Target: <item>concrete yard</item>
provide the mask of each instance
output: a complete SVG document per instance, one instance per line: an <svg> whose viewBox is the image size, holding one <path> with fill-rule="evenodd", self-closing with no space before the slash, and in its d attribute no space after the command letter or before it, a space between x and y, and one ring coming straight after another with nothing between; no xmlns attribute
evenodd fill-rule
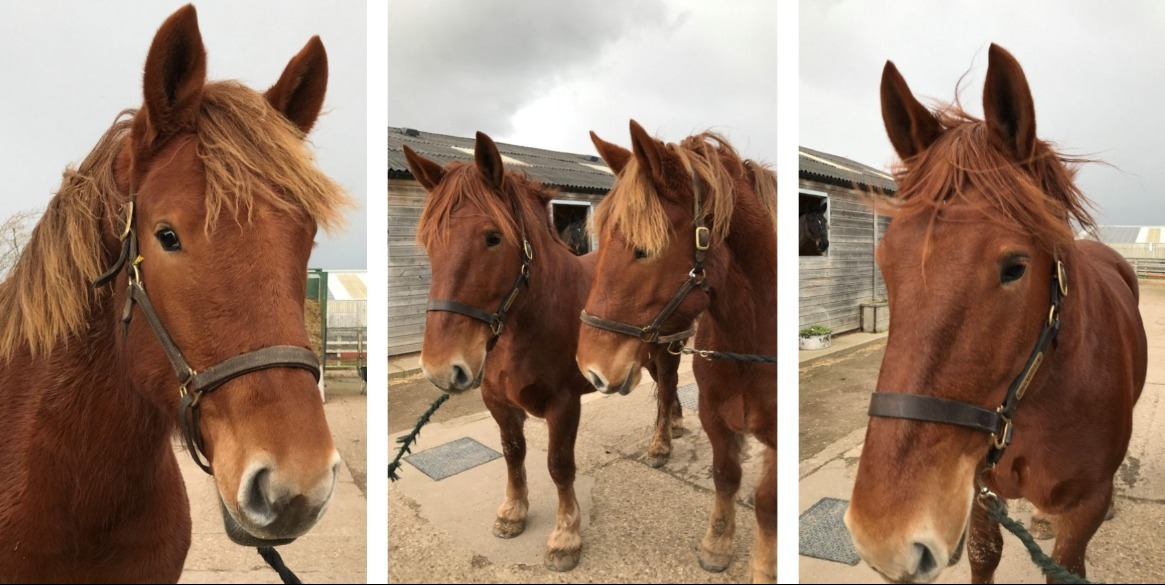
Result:
<svg viewBox="0 0 1165 585"><path fill-rule="evenodd" d="M1148 380L1135 410L1133 435L1126 460L1116 478L1116 518L1103 524L1089 546L1087 556L1089 580L1109 582L1158 582L1165 571L1165 556L1161 555L1159 538L1165 525L1165 439L1165 365L1160 358L1165 354L1165 283L1141 280L1141 311L1149 341ZM882 340L849 351L804 363L800 369L800 394L799 515L824 497L849 500L864 437L869 396L874 390L885 345ZM799 571L801 583L880 583L884 580L862 562L856 566L801 556ZM1029 559L1020 542L1005 530L1003 560L996 574L996 583L1044 583L1044 578ZM965 559L941 575L939 583L969 582L971 568ZM1026 523L1030 516L1030 504L1014 501L1009 503L1012 516ZM1052 540L1040 541L1046 553L1051 551Z"/></svg>
<svg viewBox="0 0 1165 585"><path fill-rule="evenodd" d="M390 583L493 582L522 583L636 582L727 583L749 580L748 557L755 531L755 518L751 504L761 462L759 445L749 438L736 519L736 557L726 572L715 574L701 570L697 560L698 544L705 532L714 494L710 470L711 451L695 411L685 409L686 434L674 440L671 460L661 469L651 469L643 461L657 412L649 375L629 396L590 394L583 398L582 417L575 451L578 468L575 486L582 512L582 556L579 565L568 573L555 573L542 566L545 544L555 519L557 494L546 467L547 430L543 420L530 417L526 425L530 509L525 533L508 541L494 537L491 528L505 489L505 462L499 458L436 482L408 463L401 467L402 481L389 484L388 503L389 526L388 557ZM432 423L424 428L414 454L466 436L501 452L497 425L481 404L479 390L446 401ZM411 428L416 418L441 392L418 375L389 381L389 444ZM680 369L680 387L694 382L687 359Z"/></svg>

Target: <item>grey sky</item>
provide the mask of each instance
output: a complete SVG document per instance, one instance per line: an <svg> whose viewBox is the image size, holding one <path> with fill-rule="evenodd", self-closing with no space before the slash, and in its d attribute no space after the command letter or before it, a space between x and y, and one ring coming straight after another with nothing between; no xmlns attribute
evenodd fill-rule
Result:
<svg viewBox="0 0 1165 585"><path fill-rule="evenodd" d="M923 0L880 2L833 0L800 3L800 144L884 168L895 159L881 119L878 90L884 61L893 60L917 97L952 101L959 78L968 71L961 96L964 107L977 116L982 116L982 88L989 44L995 42L1010 51L1024 68L1032 91L1037 115L1037 134L1069 153L1102 159L1117 168L1094 164L1083 166L1077 183L1098 207L1097 221L1109 224L1165 225L1165 165L1161 165L1165 110L1161 106L1165 77L1165 2L1030 1L1026 2L980 1L935 2Z"/></svg>
<svg viewBox="0 0 1165 585"><path fill-rule="evenodd" d="M629 145L628 120L634 118L667 142L710 128L723 133L747 157L776 162L776 3L765 0L732 3L732 11L717 3L698 1L629 0L622 2L545 2L538 0L480 0L472 3L441 0L396 0L389 3L389 125L469 137L479 129L499 141L578 153L594 153L588 130L618 144Z"/></svg>
<svg viewBox="0 0 1165 585"><path fill-rule="evenodd" d="M21 209L44 208L59 186L62 169L83 159L121 109L140 106L142 67L156 28L185 1L149 2L119 1L85 2L0 0L0 65L4 86L0 101L0 218ZM360 207L349 214L346 231L329 237L321 231L311 262L312 267L359 269L366 268L366 85L366 9L363 2L331 2L304 0L251 2L199 0L195 3L208 56L209 79L238 79L259 91L268 88L312 35L319 34L328 52L330 76L324 114L310 136L321 168L348 189Z"/></svg>

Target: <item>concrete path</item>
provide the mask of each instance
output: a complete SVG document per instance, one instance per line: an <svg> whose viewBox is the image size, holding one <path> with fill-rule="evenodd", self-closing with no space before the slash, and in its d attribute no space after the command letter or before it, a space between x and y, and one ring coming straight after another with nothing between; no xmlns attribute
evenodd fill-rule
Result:
<svg viewBox="0 0 1165 585"><path fill-rule="evenodd" d="M1149 362L1147 383L1135 411L1134 432L1125 464L1116 477L1116 517L1102 526L1088 548L1088 576L1092 581L1119 582L1158 582L1165 569L1159 538L1165 525L1165 424L1165 365L1160 358L1165 354L1165 283L1141 281L1141 310L1149 341ZM849 500L865 430L864 410L876 382L876 374L884 346L880 344L844 355L833 362L814 362L801 368L801 444L823 445L807 454L803 448L799 468L799 514L824 497ZM880 583L884 581L863 563L853 567L843 564L800 556L800 582L805 583ZM1004 530L1004 556L995 581L1002 583L1044 583L1044 578L1028 558L1019 541ZM964 560L941 575L939 583L969 582L969 563ZM1024 502L1010 502L1012 516L1026 523L1030 516L1030 507ZM851 421L848 430L829 424L836 419ZM1040 542L1050 552L1051 540Z"/></svg>
<svg viewBox="0 0 1165 585"><path fill-rule="evenodd" d="M686 435L673 441L672 460L661 469L652 469L643 462L655 416L655 400L648 375L628 396L590 394L583 398L582 417L575 453L578 467L576 489L582 512L582 557L579 566L569 573L554 573L542 566L545 544L554 522L558 496L546 468L547 431L543 420L530 417L526 425L530 511L525 533L507 541L492 536L491 528L505 489L505 462L500 458L440 481L434 481L407 463L402 466L402 481L389 484L389 583L487 582L532 583L611 582L667 582L700 583L745 582L749 579L747 562L756 522L751 503L761 465L760 447L749 439L736 520L736 559L725 573L713 574L701 570L696 559L698 543L705 531L714 491L710 471L711 450L694 411L685 410ZM414 454L465 436L501 452L497 426L488 412L478 412L426 426ZM694 382L687 359L681 367L680 386ZM395 389L389 384L389 410L396 408ZM389 435L391 445L404 431Z"/></svg>
<svg viewBox="0 0 1165 585"><path fill-rule="evenodd" d="M323 518L309 533L291 544L277 548L285 563L306 583L366 583L367 518L366 499L361 486L355 482L347 461L363 457L363 421L347 422L354 407L339 399L341 394L359 396L359 385L342 383L328 386L329 403L325 405L334 439L344 459L332 500ZM175 451L186 482L193 520L193 538L180 583L281 583L277 574L270 569L254 549L233 544L225 535L219 509L219 497L213 479L196 466L183 447L176 441ZM350 448L357 434L361 436L360 449ZM363 470L364 462L360 461L357 468Z"/></svg>

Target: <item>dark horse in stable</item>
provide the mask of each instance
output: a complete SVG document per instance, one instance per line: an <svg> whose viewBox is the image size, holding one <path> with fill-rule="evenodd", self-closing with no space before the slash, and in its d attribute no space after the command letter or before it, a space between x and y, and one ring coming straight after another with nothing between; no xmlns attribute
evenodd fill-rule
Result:
<svg viewBox="0 0 1165 585"><path fill-rule="evenodd" d="M556 526L549 536L545 562L553 570L568 571L578 563L581 549L580 511L573 487L575 476L574 447L580 416L580 396L594 390L580 374L574 360L579 326L578 317L593 276L595 255L575 256L555 232L546 207L556 193L523 175L505 169L498 148L488 136L478 132L474 163L451 163L446 167L421 157L405 145L404 150L411 173L430 194L418 225L418 240L429 254L433 275L420 364L427 378L444 391L456 394L480 386L484 402L499 425L508 474L505 500L499 508L493 530L498 537L509 538L524 532L528 505L524 463L526 449L523 428L527 413L546 419L549 432L548 467L560 495ZM648 368L658 384L659 404L656 433L647 457L654 467L662 465L670 453L672 430L679 427L682 413L676 394L678 357L660 351Z"/></svg>
<svg viewBox="0 0 1165 585"><path fill-rule="evenodd" d="M6 582L177 582L191 541L190 507L170 437L182 418L195 411L191 438L212 471L230 536L250 546L286 542L306 532L322 514L332 494L339 462L313 375L317 371L303 319L307 263L318 224L338 226L347 196L315 166L303 138L320 112L327 80L327 59L318 37L311 40L264 95L234 82L206 82L206 56L193 7L178 10L159 29L145 61L143 108L118 119L77 169L68 172L9 277L0 286L0 578ZM180 416L182 395L201 399ZM172 366L180 359L189 367L176 378ZM220 375L224 364L245 376ZM218 390L201 385L213 374ZM289 356L270 363L273 352Z"/></svg>
<svg viewBox="0 0 1165 585"><path fill-rule="evenodd" d="M900 582L931 582L956 558L965 536L973 582L992 583L1003 545L999 524L990 520L983 506L1001 505L999 498L1025 498L1054 521L1056 536L1053 559L1083 577L1087 544L1101 523L1113 497L1113 478L1125 456L1132 429L1133 409L1146 380L1146 336L1138 309L1138 284L1132 268L1115 252L1097 241L1075 240L1072 222L1093 228L1086 198L1074 184L1072 162L1036 136L1033 100L1023 70L1011 54L992 44L984 91L984 120L974 119L954 103L933 113L916 100L892 62L885 65L881 88L883 120L902 164L895 170L899 202L877 253L894 319L883 361L846 523L862 559L888 579Z"/></svg>
<svg viewBox="0 0 1165 585"><path fill-rule="evenodd" d="M799 217L799 256L820 256L825 254L829 247L828 230L828 223L826 217L828 206L828 200L822 198L819 202L815 202L800 210Z"/></svg>
<svg viewBox="0 0 1165 585"><path fill-rule="evenodd" d="M648 135L638 123L631 121L632 152L592 136L597 150L617 176L615 185L596 211L595 222L600 239L595 279L586 304L578 351L578 366L601 392L625 392L636 384L641 364L674 348L661 346L699 316L695 345L699 349L748 354L776 355L777 259L776 234L776 176L765 166L742 158L720 137L710 132L689 137L678 144L664 144ZM717 494L706 534L700 544L699 561L706 570L722 571L732 562L736 496L741 480L740 451L744 434L752 434L764 447L763 467L755 495L756 534L750 568L754 582L776 582L776 503L777 367L772 363L695 359L693 369L699 388L699 415L713 450L712 472ZM648 324L658 336L634 332L642 324Z"/></svg>

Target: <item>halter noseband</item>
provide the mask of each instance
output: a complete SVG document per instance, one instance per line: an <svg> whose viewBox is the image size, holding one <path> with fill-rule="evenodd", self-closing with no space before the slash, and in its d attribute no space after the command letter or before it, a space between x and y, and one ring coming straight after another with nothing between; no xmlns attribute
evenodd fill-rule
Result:
<svg viewBox="0 0 1165 585"><path fill-rule="evenodd" d="M676 333L661 335L660 328L694 288L699 287L707 293L710 287L705 283L706 274L703 265L707 251L710 246L710 230L706 226L700 203L701 195L701 185L698 177L693 171L692 176L694 192L694 243L693 268L689 271L687 280L683 283L669 302L649 325L641 327L617 321L599 318L582 310L579 317L583 323L592 327L637 338L646 343L669 345L690 338L694 333L694 326Z"/></svg>
<svg viewBox="0 0 1165 585"><path fill-rule="evenodd" d="M134 223L134 201L132 196L127 204L123 230L119 237L122 243L120 255L111 267L92 282L94 287L100 287L111 281L124 269L127 274L128 286L122 316L124 330L127 335L135 304L139 307L172 365L180 386L179 418L181 431L189 452L197 465L207 473L213 475L210 461L204 456L204 444L200 430L200 398L231 380L256 371L280 367L296 368L309 371L319 381L321 374L319 362L314 352L303 347L283 345L267 347L229 358L201 371L194 370L189 364L157 314L144 288L140 270L142 259L138 254L138 239Z"/></svg>
<svg viewBox="0 0 1165 585"><path fill-rule="evenodd" d="M507 313L517 296L522 286L528 284L530 277L530 264L534 257L534 250L523 234L520 252L521 266L519 273L509 292L505 297L497 310L491 313L479 308L456 301L439 299L428 300L425 312L440 311L458 313L485 323L490 327L492 335L486 346L487 352L494 348L504 328L504 320Z"/></svg>
<svg viewBox="0 0 1165 585"><path fill-rule="evenodd" d="M994 411L961 401L929 396L882 392L873 393L867 415L886 418L896 418L960 426L991 434L991 447L986 457L987 469L993 468L1001 458L1012 440L1013 426L1012 422L1019 402L1029 386L1044 358L1046 349L1056 337L1060 328L1059 314L1062 301L1068 292L1063 263L1057 258L1052 276L1051 291L1051 305L1047 319L1023 369L1011 384L1002 404Z"/></svg>

